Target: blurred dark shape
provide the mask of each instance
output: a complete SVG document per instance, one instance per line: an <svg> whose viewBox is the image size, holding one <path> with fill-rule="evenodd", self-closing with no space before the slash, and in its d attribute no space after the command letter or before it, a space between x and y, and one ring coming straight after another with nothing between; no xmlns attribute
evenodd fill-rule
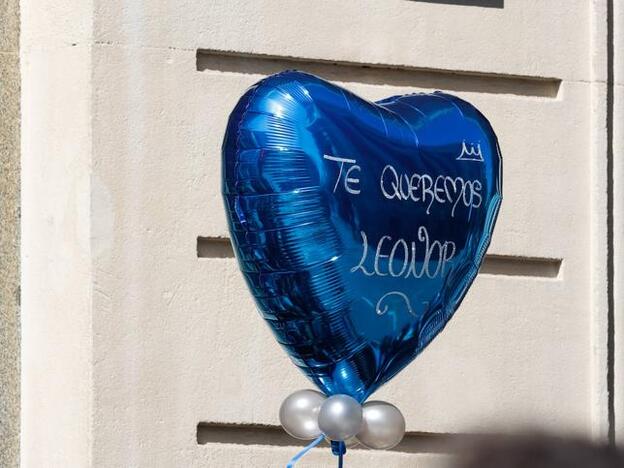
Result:
<svg viewBox="0 0 624 468"><path fill-rule="evenodd" d="M624 467L624 452L616 447L606 444L600 444L579 438L555 436L542 433L527 434L511 436L501 436L482 438L463 448L467 451L459 457L458 468L619 468Z"/></svg>

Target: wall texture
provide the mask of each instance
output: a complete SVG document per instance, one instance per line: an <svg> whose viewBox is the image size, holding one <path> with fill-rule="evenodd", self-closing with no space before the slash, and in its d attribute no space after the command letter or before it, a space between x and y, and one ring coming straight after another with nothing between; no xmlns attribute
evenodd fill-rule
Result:
<svg viewBox="0 0 624 468"><path fill-rule="evenodd" d="M19 266L19 187L20 148L19 111L20 94L19 61L19 0L0 0L0 467L17 467L19 459Z"/></svg>
<svg viewBox="0 0 624 468"><path fill-rule="evenodd" d="M351 451L349 457L357 466L442 466L446 456L431 449L430 438L529 424L604 438L614 429L612 358L609 354L613 321L609 263L609 0L525 0L329 1L217 0L213 2L153 0L23 0L21 5L23 273L22 466L282 466L299 446L278 429L277 408L287 393L310 385L288 360L258 316L229 248L220 194L220 146L228 114L245 89L265 75L290 67L317 73L373 100L395 94L441 89L469 99L488 116L499 136L504 158L504 204L486 263L453 321L414 363L381 390L378 397L397 404L407 417L409 433L404 444L390 452ZM301 466L332 466L336 460L318 448Z"/></svg>

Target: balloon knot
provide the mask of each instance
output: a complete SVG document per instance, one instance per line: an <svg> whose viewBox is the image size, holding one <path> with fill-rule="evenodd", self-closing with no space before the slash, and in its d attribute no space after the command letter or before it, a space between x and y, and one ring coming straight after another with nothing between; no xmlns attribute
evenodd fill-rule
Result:
<svg viewBox="0 0 624 468"><path fill-rule="evenodd" d="M346 446L344 442L342 441L331 441L331 445L332 453L336 456L340 456L346 454Z"/></svg>

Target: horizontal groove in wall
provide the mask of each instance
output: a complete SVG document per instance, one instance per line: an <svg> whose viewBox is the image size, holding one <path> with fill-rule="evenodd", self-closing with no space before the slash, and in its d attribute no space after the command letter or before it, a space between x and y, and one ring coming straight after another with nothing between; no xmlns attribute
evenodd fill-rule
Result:
<svg viewBox="0 0 624 468"><path fill-rule="evenodd" d="M229 238L215 237L200 237L197 238L197 254L198 258L231 258L235 256Z"/></svg>
<svg viewBox="0 0 624 468"><path fill-rule="evenodd" d="M562 259L540 258L513 256L487 255L486 256L479 272L481 274L497 275L538 277L549 278L558 278L562 262Z"/></svg>
<svg viewBox="0 0 624 468"><path fill-rule="evenodd" d="M310 442L295 439L290 436L279 426L245 425L232 425L213 423L199 423L197 427L197 441L198 445L215 444L228 444L303 447ZM453 450L454 443L474 437L470 435L456 434L410 433L406 433L402 442L392 450L397 452L416 453L447 453Z"/></svg>
<svg viewBox="0 0 624 468"><path fill-rule="evenodd" d="M335 62L293 57L285 57L256 54L233 53L221 51L198 49L196 58L197 70L224 73L259 75L269 75L288 69L296 69L314 74L329 80L344 83L356 83L445 90L459 92L470 92L496 94L505 94L534 97L556 98L559 92L561 80L554 78L548 78L487 73L479 73L406 67L398 67L350 62Z"/></svg>
<svg viewBox="0 0 624 468"><path fill-rule="evenodd" d="M494 275L536 277L547 278L557 278L560 272L562 261L561 259L527 257L517 256L487 255L480 269L480 274ZM231 258L235 256L230 242L228 238L216 237L200 237L197 238L197 256L200 258Z"/></svg>

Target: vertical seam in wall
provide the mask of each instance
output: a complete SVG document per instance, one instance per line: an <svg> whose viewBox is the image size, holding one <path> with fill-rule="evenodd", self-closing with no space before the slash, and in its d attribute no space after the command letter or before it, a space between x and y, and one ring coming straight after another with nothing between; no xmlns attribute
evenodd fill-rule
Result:
<svg viewBox="0 0 624 468"><path fill-rule="evenodd" d="M94 316L97 312L94 298L97 285L96 264L93 247L94 235L93 231L94 209L94 163L96 155L96 149L94 133L96 119L95 108L97 90L94 85L95 81L96 49L95 42L96 2L91 0L90 9L90 27L89 32L90 36L87 43L88 77L87 76L88 120L89 159L88 163L89 171L89 207L88 212L89 220L88 224L89 236L90 281L89 286L89 322L88 326L89 332L89 361L87 367L88 371L89 391L88 399L89 413L87 417L88 431L87 438L88 452L87 457L90 468L95 465L96 439L95 431L96 409L96 392L95 377L96 373L95 364L96 360L95 353L95 341L96 331L94 325Z"/></svg>
<svg viewBox="0 0 624 468"><path fill-rule="evenodd" d="M607 76L608 35L607 16L609 0L592 0L590 4L591 16L590 48L591 52L590 59L591 74L590 81L590 129L591 139L589 168L590 174L590 256L590 306L591 352L590 357L591 379L591 390L590 399L592 407L590 427L593 437L605 442L609 440L611 415L609 383L611 376L609 357L609 302L610 289L609 282L609 195L609 169L607 145Z"/></svg>
<svg viewBox="0 0 624 468"><path fill-rule="evenodd" d="M93 319L95 311L94 294L96 275L94 274L96 266L93 254L93 180L94 174L93 165L95 152L94 135L94 125L96 117L94 113L96 94L93 84L95 72L94 68L95 62L95 19L96 11L95 0L92 0L90 6L90 25L87 49L88 69L88 111L89 121L88 128L89 150L89 206L88 215L90 219L88 224L89 234L90 283L89 300L89 359L88 368L89 392L88 399L89 413L87 417L88 431L87 437L88 451L87 455L89 466L93 466L95 457L95 436L94 432L95 410L95 354L94 336L96 332Z"/></svg>
<svg viewBox="0 0 624 468"><path fill-rule="evenodd" d="M607 250L607 294L608 298L607 363L608 415L608 439L610 444L615 444L615 406L614 398L615 388L614 384L615 380L615 344L614 259L614 179L613 154L614 82L614 8L613 0L607 0L607 74L606 105L607 119L606 123L607 153L607 237L608 241Z"/></svg>

